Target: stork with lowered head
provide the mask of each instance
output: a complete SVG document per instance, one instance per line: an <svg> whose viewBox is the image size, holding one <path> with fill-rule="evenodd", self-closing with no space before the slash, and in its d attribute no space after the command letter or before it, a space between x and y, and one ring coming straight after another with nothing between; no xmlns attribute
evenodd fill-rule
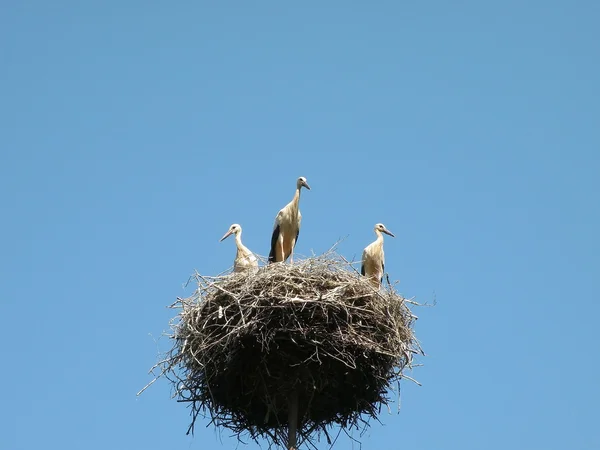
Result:
<svg viewBox="0 0 600 450"><path fill-rule="evenodd" d="M305 177L298 177L296 185L296 190L293 199L279 211L276 217L271 240L271 247L268 259L269 263L286 261L289 256L291 264L293 261L293 251L298 239L301 223L301 214L299 208L300 195L302 187L311 190Z"/></svg>
<svg viewBox="0 0 600 450"><path fill-rule="evenodd" d="M363 251L362 257L361 274L369 278L374 286L378 288L380 287L383 280L385 265L385 261L383 245L384 241L382 232L392 237L396 237L381 223L379 223L374 226L374 231L377 237L375 241L368 245Z"/></svg>
<svg viewBox="0 0 600 450"><path fill-rule="evenodd" d="M255 272L258 268L258 261L256 257L248 248L244 246L241 239L242 231L241 225L237 224L232 224L227 232L220 240L220 242L222 241L231 235L235 235L235 240L237 249L236 256L234 260L234 272L250 271Z"/></svg>

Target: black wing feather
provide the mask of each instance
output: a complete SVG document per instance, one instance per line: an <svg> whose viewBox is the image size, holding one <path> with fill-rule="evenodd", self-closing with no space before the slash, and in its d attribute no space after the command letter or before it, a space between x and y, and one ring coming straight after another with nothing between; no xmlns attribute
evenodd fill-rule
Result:
<svg viewBox="0 0 600 450"><path fill-rule="evenodd" d="M274 228L271 240L271 246L268 260L269 262L270 263L275 262L276 254L276 247L278 240L280 228L279 224Z"/></svg>
<svg viewBox="0 0 600 450"><path fill-rule="evenodd" d="M365 276L365 268L364 264L361 264L361 275Z"/></svg>
<svg viewBox="0 0 600 450"><path fill-rule="evenodd" d="M383 283L383 276L385 273L385 265L386 264L382 263L382 276L380 282Z"/></svg>

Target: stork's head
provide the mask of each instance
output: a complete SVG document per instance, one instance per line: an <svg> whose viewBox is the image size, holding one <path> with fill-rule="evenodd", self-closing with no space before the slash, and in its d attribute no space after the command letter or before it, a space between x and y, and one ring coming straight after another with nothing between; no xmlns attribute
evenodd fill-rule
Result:
<svg viewBox="0 0 600 450"><path fill-rule="evenodd" d="M303 187L307 188L309 190L311 189L307 182L306 178L304 177L299 177L297 180L297 189L301 189Z"/></svg>
<svg viewBox="0 0 600 450"><path fill-rule="evenodd" d="M232 224L229 229L227 233L219 240L222 241L228 237L233 234L237 234L241 233L242 230L241 225L237 224Z"/></svg>
<svg viewBox="0 0 600 450"><path fill-rule="evenodd" d="M377 223L374 228L376 232L378 231L386 234L392 237L395 237L395 235L386 228L384 224L380 223Z"/></svg>

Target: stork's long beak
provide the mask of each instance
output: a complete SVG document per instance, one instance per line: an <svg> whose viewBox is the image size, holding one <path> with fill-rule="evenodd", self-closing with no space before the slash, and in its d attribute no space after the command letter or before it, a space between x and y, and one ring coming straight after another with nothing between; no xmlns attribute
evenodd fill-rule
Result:
<svg viewBox="0 0 600 450"><path fill-rule="evenodd" d="M304 181L303 185L306 189L311 190L310 186L305 182Z"/></svg>
<svg viewBox="0 0 600 450"><path fill-rule="evenodd" d="M234 232L230 230L218 241L220 242L227 238L229 236Z"/></svg>
<svg viewBox="0 0 600 450"><path fill-rule="evenodd" d="M388 230L386 229L381 231L384 231L382 232L392 237L395 237L395 235L391 232Z"/></svg>

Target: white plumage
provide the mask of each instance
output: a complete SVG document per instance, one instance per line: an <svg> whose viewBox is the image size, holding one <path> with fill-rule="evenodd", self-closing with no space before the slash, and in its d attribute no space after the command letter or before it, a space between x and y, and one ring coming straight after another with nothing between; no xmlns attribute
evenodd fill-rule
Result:
<svg viewBox="0 0 600 450"><path fill-rule="evenodd" d="M382 223L377 223L374 228L374 231L377 236L376 240L367 246L364 250L362 256L361 274L364 276L369 277L373 284L378 288L380 287L383 280L385 265L385 259L383 247L384 239L382 233L395 237Z"/></svg>
<svg viewBox="0 0 600 450"><path fill-rule="evenodd" d="M294 248L298 239L302 217L299 208L299 204L301 188L304 187L311 190L305 177L298 177L296 185L296 190L293 199L283 208L279 212L276 217L271 240L271 246L269 256L269 263L286 261L289 256L291 264L293 261L293 254Z"/></svg>
<svg viewBox="0 0 600 450"><path fill-rule="evenodd" d="M256 271L258 268L258 261L255 255L246 247L242 243L241 237L242 233L242 227L238 224L232 224L227 233L219 240L222 241L234 233L237 250L234 262L234 272L239 272L248 270L251 271Z"/></svg>

